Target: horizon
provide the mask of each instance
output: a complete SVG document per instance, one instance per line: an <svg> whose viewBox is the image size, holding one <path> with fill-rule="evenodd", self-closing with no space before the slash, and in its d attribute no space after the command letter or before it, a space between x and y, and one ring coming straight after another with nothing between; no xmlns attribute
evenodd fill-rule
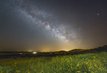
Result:
<svg viewBox="0 0 107 73"><path fill-rule="evenodd" d="M92 50L97 50L98 48L102 48L107 47L107 45L102 45L104 46L95 47L97 48L92 48L84 49L78 48L67 50L57 50L51 51L53 50L47 51L43 51L31 50L25 50L27 51L23 50L7 50L9 51L6 50L0 51L0 53L5 52L20 52L18 53L23 52L27 52L31 53L36 52L59 52L63 51L66 52L78 50L85 50L83 51Z"/></svg>

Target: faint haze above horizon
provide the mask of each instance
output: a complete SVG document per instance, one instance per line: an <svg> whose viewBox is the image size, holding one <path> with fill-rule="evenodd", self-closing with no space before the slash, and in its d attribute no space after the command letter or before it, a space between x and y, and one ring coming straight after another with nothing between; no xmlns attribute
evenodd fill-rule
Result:
<svg viewBox="0 0 107 73"><path fill-rule="evenodd" d="M107 45L107 1L105 0L0 0L0 51L49 51L66 50L66 51L74 49L84 49L95 48L103 45Z"/></svg>

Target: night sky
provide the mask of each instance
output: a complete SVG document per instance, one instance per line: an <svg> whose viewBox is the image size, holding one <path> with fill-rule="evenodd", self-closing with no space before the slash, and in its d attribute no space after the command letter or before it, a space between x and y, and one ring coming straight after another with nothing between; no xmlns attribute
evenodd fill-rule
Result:
<svg viewBox="0 0 107 73"><path fill-rule="evenodd" d="M46 51L68 50L71 50L76 48L85 49L93 48L105 45L107 45L107 0L0 0L0 51Z"/></svg>

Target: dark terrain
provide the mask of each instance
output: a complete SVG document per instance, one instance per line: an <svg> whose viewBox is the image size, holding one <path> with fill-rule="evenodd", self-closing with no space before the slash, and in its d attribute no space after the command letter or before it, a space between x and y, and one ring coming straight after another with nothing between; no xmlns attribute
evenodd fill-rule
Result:
<svg viewBox="0 0 107 73"><path fill-rule="evenodd" d="M107 52L107 45L104 45L104 46L92 49L85 50L81 49L76 49L68 51L62 51L48 52L38 52L35 54L31 53L33 52L28 52L18 51L20 52L16 51L2 51L0 52L0 56L1 60L3 58L10 58L23 57L52 57L57 56L70 55L82 54L91 53L105 52Z"/></svg>

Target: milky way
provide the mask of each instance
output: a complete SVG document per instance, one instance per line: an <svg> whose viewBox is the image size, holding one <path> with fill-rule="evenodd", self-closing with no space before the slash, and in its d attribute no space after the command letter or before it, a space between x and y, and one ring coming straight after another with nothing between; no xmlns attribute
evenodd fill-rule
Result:
<svg viewBox="0 0 107 73"><path fill-rule="evenodd" d="M24 7L21 6L25 4L23 2L22 5L18 6L19 8L20 14L21 12L23 16L24 15L34 22L34 24L30 24L28 25L34 27L32 29L36 28L35 27L39 28L43 28L41 29L46 32L43 33L47 34L47 37L51 37L50 41L51 40L54 41L55 39L55 43L60 44L66 44L70 43L69 37L68 39L67 36L72 36L70 37L74 36L73 40L74 38L75 40L76 35L74 33L73 36L70 32L70 34L65 34L67 33L66 26L62 25L61 25L60 21L57 21L59 20L55 17L56 16L52 14L47 12L42 9L39 9L35 6L37 5L33 5L29 3L28 4L26 3Z"/></svg>
<svg viewBox="0 0 107 73"><path fill-rule="evenodd" d="M63 41L63 42L67 42L68 40L66 37L65 33L63 33L67 30L64 29L64 26L53 26L59 24L54 22L56 22L55 19L53 19L52 17L54 16L48 16L50 15L46 13L41 10L35 9L34 8L31 10L29 10L25 9L27 10L22 10L20 9L22 13L23 13L32 20L35 24L34 25L32 24L29 25L32 26L32 25L35 27L42 28L48 32L51 34L49 35L51 35L57 39ZM52 19L52 20L49 21L50 18L52 18ZM63 27L63 28L62 29L62 27ZM60 32L60 30L61 30L61 31Z"/></svg>
<svg viewBox="0 0 107 73"><path fill-rule="evenodd" d="M107 22L107 6L106 1L100 1L102 0L96 1L98 0L93 1L93 0L88 1L80 0L82 1L76 0L30 0L1 0L0 5L0 45L1 49L0 50L9 50L7 51L14 50L23 50L48 51L65 50L69 50L77 48L87 49L88 48L94 48L103 45L107 44L107 38L106 40L107 34L107 28L106 30Z"/></svg>

